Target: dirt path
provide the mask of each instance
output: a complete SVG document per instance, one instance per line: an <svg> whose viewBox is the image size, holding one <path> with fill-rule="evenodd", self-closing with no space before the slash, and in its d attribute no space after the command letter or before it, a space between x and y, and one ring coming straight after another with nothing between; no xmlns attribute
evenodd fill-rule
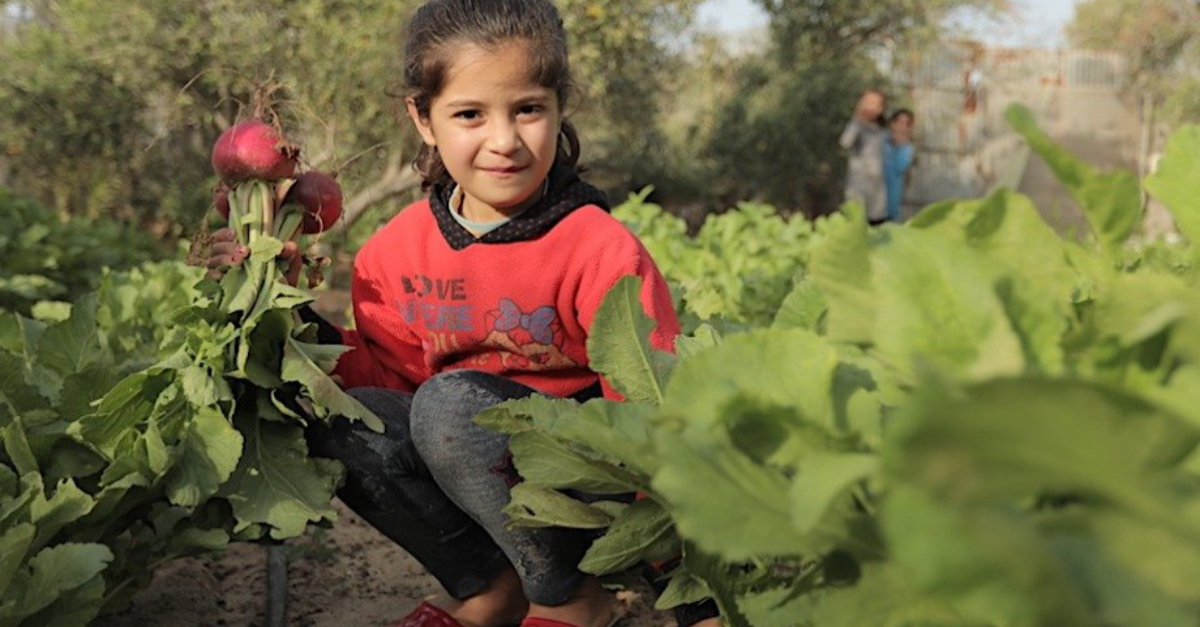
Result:
<svg viewBox="0 0 1200 627"><path fill-rule="evenodd" d="M425 598L440 592L439 586L415 560L336 501L340 519L331 530L323 530L289 542L289 625L295 627L386 627L398 620ZM122 613L97 619L92 627L261 627L264 623L266 550L259 545L237 544L218 559L189 558L177 560L160 568L151 586L137 594L132 607ZM675 627L670 613L653 611L651 594L643 591L623 595L628 613L621 627Z"/></svg>

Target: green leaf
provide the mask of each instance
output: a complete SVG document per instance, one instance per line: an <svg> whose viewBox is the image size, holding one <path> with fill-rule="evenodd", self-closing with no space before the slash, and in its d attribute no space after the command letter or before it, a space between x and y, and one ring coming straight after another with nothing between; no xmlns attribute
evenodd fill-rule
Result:
<svg viewBox="0 0 1200 627"><path fill-rule="evenodd" d="M178 444L182 439L197 409L183 395L181 382L176 380L173 384L164 389L156 399L153 411L149 419L160 433L164 441L172 445ZM206 409L215 410L220 410L215 406Z"/></svg>
<svg viewBox="0 0 1200 627"><path fill-rule="evenodd" d="M271 536L277 540L301 535L308 523L334 520L337 514L331 503L340 475L340 464L329 460L309 457L302 431L299 427L249 418L236 425L245 438L242 456L233 475L219 493L230 501L236 518L235 533L257 523L272 526Z"/></svg>
<svg viewBox="0 0 1200 627"><path fill-rule="evenodd" d="M177 375L180 386L186 399L195 407L202 408L213 406L221 399L217 385L207 368L198 364L194 364L180 370Z"/></svg>
<svg viewBox="0 0 1200 627"><path fill-rule="evenodd" d="M102 489L94 496L95 504L89 514L79 520L71 528L74 533L83 534L83 530L102 531L132 503L141 501L145 492L133 489L149 486L148 480L139 473L129 473L123 476L104 483ZM80 539L94 540L94 537L84 536Z"/></svg>
<svg viewBox="0 0 1200 627"><path fill-rule="evenodd" d="M64 419L68 421L77 420L95 411L93 404L114 388L118 381L118 375L110 365L94 364L80 372L69 375L63 380L63 385L60 395L59 409Z"/></svg>
<svg viewBox="0 0 1200 627"><path fill-rule="evenodd" d="M762 404L796 409L802 415L815 423L833 426L832 383L838 360L837 351L823 338L803 329L773 330L754 331L730 336L721 344L681 362L673 376L661 411L665 417L694 425L709 425L723 421L723 411L732 397L744 396L756 399Z"/></svg>
<svg viewBox="0 0 1200 627"><path fill-rule="evenodd" d="M958 613L949 603L931 598L914 587L911 574L892 561L883 563L866 563L854 585L831 587L800 596L786 605L791 616L803 616L815 627L860 627L864 625L877 625L881 627L995 627L997 625ZM747 599L747 610L756 620L760 620L758 601Z"/></svg>
<svg viewBox="0 0 1200 627"><path fill-rule="evenodd" d="M512 435L537 430L582 447L577 449L591 459L606 462L611 466L624 466L635 473L649 475L657 465L649 422L655 413L653 406L635 403L618 403L595 398L581 405L573 400L534 395L526 398L508 401L484 411L475 417L475 422L495 431ZM647 486L639 485L638 490Z"/></svg>
<svg viewBox="0 0 1200 627"><path fill-rule="evenodd" d="M476 423L497 432L511 435L539 428L546 429L558 422L560 417L565 416L573 419L580 409L580 404L570 399L550 397L541 395L533 395L523 398L506 401L480 412L474 419Z"/></svg>
<svg viewBox="0 0 1200 627"><path fill-rule="evenodd" d="M829 301L825 294L812 279L807 278L800 281L785 299L777 313L772 324L772 328L803 328L819 333L823 321L829 309Z"/></svg>
<svg viewBox="0 0 1200 627"><path fill-rule="evenodd" d="M731 627L752 627L737 601L737 594L728 575L728 565L711 555L703 552L689 542L685 544L683 556L683 566L694 575L703 581L720 608L721 624Z"/></svg>
<svg viewBox="0 0 1200 627"><path fill-rule="evenodd" d="M170 377L153 371L144 371L126 377L101 399L95 413L84 417L70 426L69 433L90 444L110 459L114 458L120 445L127 443L130 434L135 433L137 426L147 421L152 413L159 394L169 385Z"/></svg>
<svg viewBox="0 0 1200 627"><path fill-rule="evenodd" d="M620 572L641 563L649 563L675 557L680 553L680 542L675 532L672 518L661 505L649 499L642 499L631 504L611 524L604 535L593 543L579 564L580 569L591 574L600 575Z"/></svg>
<svg viewBox="0 0 1200 627"><path fill-rule="evenodd" d="M14 471L4 465L0 464L0 479L3 479L5 491L0 497L0 530L29 520L29 504L35 495L41 492L43 488L40 477L36 472L28 474L29 479L18 479Z"/></svg>
<svg viewBox="0 0 1200 627"><path fill-rule="evenodd" d="M546 428L553 435L581 445L587 449L589 457L597 457L612 464L624 467L639 480L638 490L648 489L648 477L657 469L659 461L653 440L651 421L656 414L654 407L635 403L620 403L594 399L585 403L572 415L559 417Z"/></svg>
<svg viewBox="0 0 1200 627"><path fill-rule="evenodd" d="M310 357L310 353L319 357L325 354L318 345L305 344L289 338L284 346L283 361L280 375L284 381L300 383L313 403L313 409L318 418L337 416L348 419L362 420L368 427L377 432L383 432L383 422L358 401L345 393L337 383Z"/></svg>
<svg viewBox="0 0 1200 627"><path fill-rule="evenodd" d="M923 224L919 227L967 243L1002 270L997 283L997 294L1020 341L1029 364L1047 372L1060 372L1064 365L1062 339L1072 315L1072 295L1081 280L1068 255L1075 245L1064 241L1048 226L1029 198L1002 188L985 199L957 201L946 205L950 210L943 219Z"/></svg>
<svg viewBox="0 0 1200 627"><path fill-rule="evenodd" d="M1095 500L1192 542L1200 543L1200 520L1193 520L1167 488L1175 467L1196 450L1200 435L1196 428L1130 395L1082 382L1032 378L997 381L968 388L965 396L953 396L932 386L917 397L892 425L884 457L885 467L893 477L922 485L940 497L963 502L1007 503L1044 494L1067 494Z"/></svg>
<svg viewBox="0 0 1200 627"><path fill-rule="evenodd" d="M255 385L267 389L273 389L281 386L279 375L281 368L283 348L295 325L292 310L273 309L264 313L259 319L245 322L241 329L241 340L236 361L237 368L233 374L247 378Z"/></svg>
<svg viewBox="0 0 1200 627"><path fill-rule="evenodd" d="M1195 607L1200 601L1200 589L1191 584L1200 576L1200 545L1183 541L1177 536L1162 529L1150 528L1135 518L1106 511L1087 511L1086 528L1088 542L1074 558L1098 562L1086 568L1096 586L1121 586L1130 590L1140 588L1140 597L1168 611L1169 601L1182 602ZM1076 525L1062 531L1062 543L1077 541L1082 535ZM1111 589L1102 595L1115 604L1132 600L1132 595L1124 596ZM1194 508L1200 498L1194 489L1189 498ZM1128 620L1121 624L1135 624Z"/></svg>
<svg viewBox="0 0 1200 627"><path fill-rule="evenodd" d="M5 351L18 354L24 354L24 341L17 313L5 310L0 310L0 351Z"/></svg>
<svg viewBox="0 0 1200 627"><path fill-rule="evenodd" d="M745 614L748 622L755 627L794 627L799 624L796 618L805 615L802 611L802 603L807 600L786 587L758 592L754 592L741 596L738 602L739 606Z"/></svg>
<svg viewBox="0 0 1200 627"><path fill-rule="evenodd" d="M0 431L3 436L3 448L17 474L22 475L39 472L39 466L36 458L29 444L23 423L20 417L13 417L12 422Z"/></svg>
<svg viewBox="0 0 1200 627"><path fill-rule="evenodd" d="M829 510L835 499L843 495L854 485L871 475L879 465L879 460L875 455L855 454L816 454L805 457L800 464L800 472L791 490L793 519L798 530L805 534L812 533L820 521Z"/></svg>
<svg viewBox="0 0 1200 627"><path fill-rule="evenodd" d="M70 319L48 326L40 337L37 346L38 363L61 376L82 372L91 365L101 363L108 357L101 343L96 318L97 297L94 292L82 297L73 307Z"/></svg>
<svg viewBox="0 0 1200 627"><path fill-rule="evenodd" d="M67 425L57 422L53 437L53 442L44 455L48 461L43 469L44 479L48 482L56 482L61 479L72 478L79 480L92 476L101 471L107 462L104 458L89 448L63 435L58 429L65 431Z"/></svg>
<svg viewBox="0 0 1200 627"><path fill-rule="evenodd" d="M731 560L741 560L759 557L799 555L803 553L804 539L793 524L789 503L790 479L778 470L760 465L742 453L725 446L695 447L682 439L663 434L659 448L664 461L652 484L668 503L681 535L694 541L704 550Z"/></svg>
<svg viewBox="0 0 1200 627"><path fill-rule="evenodd" d="M0 352L0 424L3 424L2 419L7 409L6 404L19 411L26 411L46 406L46 401L36 388L26 382L25 375L25 369L22 357L11 353Z"/></svg>
<svg viewBox="0 0 1200 627"><path fill-rule="evenodd" d="M512 435L508 444L519 474L527 481L540 486L555 488L570 488L593 494L619 494L637 490L638 481L624 470L606 463L592 460L574 451L566 444L544 433L537 431L528 431Z"/></svg>
<svg viewBox="0 0 1200 627"><path fill-rule="evenodd" d="M40 321L18 316L17 318L23 339L21 353L25 358L27 364L31 364L36 358L36 349L40 342L41 337L48 325Z"/></svg>
<svg viewBox="0 0 1200 627"><path fill-rule="evenodd" d="M148 483L157 483L166 469L167 456L162 442L156 430L148 426L145 432L131 431L125 435L125 441L117 447L116 454L101 475L101 485L107 485L118 482L131 475L137 476L140 482Z"/></svg>
<svg viewBox="0 0 1200 627"><path fill-rule="evenodd" d="M1200 170L1200 125L1185 125L1174 132L1168 141L1165 152L1154 173L1147 177L1144 183L1147 191L1169 208L1175 223L1183 234L1193 243L1193 255L1200 255L1200 222L1200 182L1195 174Z"/></svg>
<svg viewBox="0 0 1200 627"><path fill-rule="evenodd" d="M1193 288L1179 277L1163 274L1140 273L1135 275L1120 275L1106 285L1104 294L1096 302L1093 320L1099 333L1104 337L1116 337L1122 346L1130 346L1145 341L1186 316L1195 303L1191 293Z"/></svg>
<svg viewBox="0 0 1200 627"><path fill-rule="evenodd" d="M686 359L706 349L720 344L722 340L720 331L709 324L705 323L698 326L691 335L681 335L676 338L676 351L679 359Z"/></svg>
<svg viewBox="0 0 1200 627"><path fill-rule="evenodd" d="M262 312L253 312L264 284L274 269L275 260L282 250L282 243L274 238L262 237L250 245L250 255L240 267L227 272L220 282L225 295L223 310L230 313L247 312L247 318L256 319Z"/></svg>
<svg viewBox="0 0 1200 627"><path fill-rule="evenodd" d="M873 287L867 221L860 215L849 216L837 214L824 220L825 236L812 245L809 278L825 296L828 302L827 323L827 335L831 340L862 344L870 344L875 323L876 299Z"/></svg>
<svg viewBox="0 0 1200 627"><path fill-rule="evenodd" d="M836 433L853 434L869 449L878 450L882 438L884 397L888 394L883 389L887 384L883 366L877 359L870 359L861 354L843 352L842 361L835 371L832 386L833 408L833 426Z"/></svg>
<svg viewBox="0 0 1200 627"><path fill-rule="evenodd" d="M510 490L511 502L503 509L509 520L509 525L515 527L542 527L557 526L584 529L600 529L610 525L613 518L601 509L591 506L554 489L537 486L529 483L519 483Z"/></svg>
<svg viewBox="0 0 1200 627"><path fill-rule="evenodd" d="M642 279L628 276L619 280L608 292L596 315L588 334L587 347L591 368L604 375L617 391L631 401L657 404L662 402L664 389L675 360L674 356L654 349L648 341L656 323L644 313L640 298Z"/></svg>
<svg viewBox="0 0 1200 627"><path fill-rule="evenodd" d="M315 301L316 297L311 293L307 291L293 286L283 281L275 281L270 285L271 293L271 302L273 307L278 309L290 311Z"/></svg>
<svg viewBox="0 0 1200 627"><path fill-rule="evenodd" d="M97 576L82 585L61 594L52 604L27 618L23 623L40 627L78 627L89 624L98 616L105 598L106 584L103 577Z"/></svg>
<svg viewBox="0 0 1200 627"><path fill-rule="evenodd" d="M1123 171L1100 173L1058 145L1038 127L1031 111L1022 105L1013 104L1006 109L1005 116L1011 126L1024 137L1034 151L1044 160L1067 190L1080 206L1098 240L1110 249L1123 245L1141 222L1141 198L1137 178L1131 173Z"/></svg>
<svg viewBox="0 0 1200 627"><path fill-rule="evenodd" d="M228 480L237 467L242 453L243 437L229 422L225 416L211 407L197 409L189 422L181 447L181 456L173 472L166 477L167 494L173 504L186 507L194 507L217 492L221 484Z"/></svg>
<svg viewBox="0 0 1200 627"><path fill-rule="evenodd" d="M34 524L25 522L0 530L0 599L9 599L6 593L15 576L25 563L27 554L33 543L37 530Z"/></svg>
<svg viewBox="0 0 1200 627"><path fill-rule="evenodd" d="M1021 372L1026 364L1020 340L1011 327L1006 311L997 294L997 268L982 255L963 244L927 231L903 229L894 232L890 244L879 249L871 260L877 279L878 307L888 314L886 320L880 320L874 332L880 357L905 380L912 380L920 364L930 364L965 378L985 378Z"/></svg>
<svg viewBox="0 0 1200 627"><path fill-rule="evenodd" d="M113 555L108 547L97 544L73 544L67 543L44 549L30 560L27 568L18 573L9 592L15 592L16 604L11 609L4 607L9 617L24 618L65 599L72 590L79 590L81 595L93 598L98 611L100 596L103 592L103 583L99 576L113 559ZM99 590L89 583L100 581Z"/></svg>
<svg viewBox="0 0 1200 627"><path fill-rule="evenodd" d="M33 547L36 551L46 544L64 527L88 514L96 504L93 498L75 485L73 481L66 479L57 484L51 497L47 499L41 494L36 494L30 503L30 521L38 526L38 535Z"/></svg>
<svg viewBox="0 0 1200 627"><path fill-rule="evenodd" d="M994 508L954 508L918 489L898 488L889 495L882 517L889 544L897 562L910 573L917 587L949 602L965 614L995 625L1044 625L1089 627L1099 624L1083 593L1073 580L1070 571L1054 557L1051 546L1037 532L1031 521L1008 509Z"/></svg>
<svg viewBox="0 0 1200 627"><path fill-rule="evenodd" d="M700 602L712 596L704 582L684 569L677 569L670 577L667 587L656 599L654 606L655 610L666 610L680 605Z"/></svg>

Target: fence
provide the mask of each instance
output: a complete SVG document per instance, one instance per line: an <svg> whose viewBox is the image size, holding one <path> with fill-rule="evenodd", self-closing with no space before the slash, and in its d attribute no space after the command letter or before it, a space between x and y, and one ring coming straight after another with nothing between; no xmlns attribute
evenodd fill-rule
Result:
<svg viewBox="0 0 1200 627"><path fill-rule="evenodd" d="M1062 93L1112 95L1119 93L1126 63L1120 53L1070 50L988 48L973 42L956 42L918 53L895 64L896 82L902 90L901 99L915 109L918 119L916 146L918 156L904 200L909 211L944 198L978 196L1002 185L1017 189L1028 164L1028 151L1021 138L1009 129L1002 116L1007 105L1018 102L1030 107L1046 127L1062 125L1061 100Z"/></svg>

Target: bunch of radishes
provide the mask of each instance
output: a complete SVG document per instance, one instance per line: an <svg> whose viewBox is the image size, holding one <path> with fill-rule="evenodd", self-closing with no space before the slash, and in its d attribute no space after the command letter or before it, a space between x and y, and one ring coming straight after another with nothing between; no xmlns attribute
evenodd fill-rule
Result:
<svg viewBox="0 0 1200 627"><path fill-rule="evenodd" d="M212 166L221 180L214 192L214 206L235 232L239 242L249 245L260 235L266 234L282 241L291 241L300 233L313 234L326 230L340 218L342 210L342 192L336 180L328 174L313 170L297 174L299 150L285 141L276 128L258 119L252 119L232 125L216 141L212 154Z"/></svg>

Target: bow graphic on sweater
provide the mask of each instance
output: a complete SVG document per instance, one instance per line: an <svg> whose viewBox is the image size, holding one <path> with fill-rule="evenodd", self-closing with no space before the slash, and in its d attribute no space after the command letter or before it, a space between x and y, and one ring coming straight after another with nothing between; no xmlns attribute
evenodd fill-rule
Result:
<svg viewBox="0 0 1200 627"><path fill-rule="evenodd" d="M521 311L518 305L505 297L499 300L499 315L494 324L494 329L506 333L519 328L528 330L532 339L540 344L547 345L552 343L554 338L554 331L551 325L557 317L556 310L550 306L542 306L528 314Z"/></svg>

